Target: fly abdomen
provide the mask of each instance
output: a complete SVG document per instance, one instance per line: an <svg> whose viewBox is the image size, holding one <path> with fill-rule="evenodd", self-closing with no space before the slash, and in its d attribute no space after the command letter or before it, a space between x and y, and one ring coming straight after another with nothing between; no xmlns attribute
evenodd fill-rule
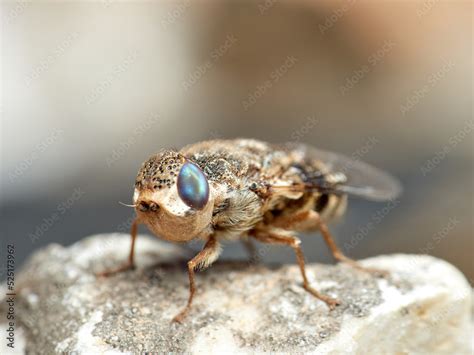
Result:
<svg viewBox="0 0 474 355"><path fill-rule="evenodd" d="M321 217L325 222L329 221L334 220L338 218L345 212L347 205L347 195L339 195L323 193L316 197L316 200L314 205L314 209Z"/></svg>

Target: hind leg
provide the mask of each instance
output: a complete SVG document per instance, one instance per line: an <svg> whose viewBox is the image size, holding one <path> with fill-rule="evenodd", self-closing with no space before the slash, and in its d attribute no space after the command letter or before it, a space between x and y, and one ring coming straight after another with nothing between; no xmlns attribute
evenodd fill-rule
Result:
<svg viewBox="0 0 474 355"><path fill-rule="evenodd" d="M339 248L332 237L327 226L324 222L320 221L318 225L318 229L319 229L326 243L334 258L339 261L347 264L359 270L373 274L379 277L383 277L388 276L389 273L387 271L374 268L366 267L362 266L359 262L346 256Z"/></svg>

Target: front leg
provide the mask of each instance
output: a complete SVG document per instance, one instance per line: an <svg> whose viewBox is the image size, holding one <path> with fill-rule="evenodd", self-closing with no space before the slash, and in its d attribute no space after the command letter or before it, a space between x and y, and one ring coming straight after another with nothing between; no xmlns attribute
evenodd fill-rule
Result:
<svg viewBox="0 0 474 355"><path fill-rule="evenodd" d="M96 274L99 277L108 277L117 273L131 269L135 269L134 255L138 224L138 220L139 219L135 218L132 224L130 233L131 237L131 245L129 255L127 262L116 268L103 271Z"/></svg>
<svg viewBox="0 0 474 355"><path fill-rule="evenodd" d="M211 236L206 243L202 250L192 259L188 263L188 267L189 285L190 289L189 296L187 304L183 310L173 318L173 321L181 323L188 313L192 305L193 298L196 290L195 281L195 268L202 270L210 266L218 257L221 251L220 245L215 237Z"/></svg>

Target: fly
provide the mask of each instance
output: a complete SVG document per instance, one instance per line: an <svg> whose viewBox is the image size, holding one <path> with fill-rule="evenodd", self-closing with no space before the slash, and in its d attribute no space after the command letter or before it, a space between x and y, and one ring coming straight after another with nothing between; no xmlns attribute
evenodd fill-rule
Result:
<svg viewBox="0 0 474 355"><path fill-rule="evenodd" d="M344 213L349 195L377 201L395 199L401 191L399 182L388 174L361 161L356 161L339 154L316 149L307 145L291 143L279 146L251 139L205 141L187 146L180 150L162 150L144 162L136 178L133 199L136 216L131 228L131 246L128 261L116 269L105 271L99 275L108 276L134 267L134 250L138 224L144 224L159 238L173 242L187 242L197 239L203 240L205 244L202 250L188 262L189 285L190 289L187 305L172 319L181 323L190 310L196 289L195 280L195 270L208 268L221 254L221 242L225 240L241 240L247 243L253 239L263 243L290 246L295 252L306 291L327 304L333 310L341 301L319 292L310 285L306 273L304 257L297 232L319 231L336 260L347 263L360 270L382 275L384 271L364 267L354 260L345 256L335 243L326 224Z"/></svg>

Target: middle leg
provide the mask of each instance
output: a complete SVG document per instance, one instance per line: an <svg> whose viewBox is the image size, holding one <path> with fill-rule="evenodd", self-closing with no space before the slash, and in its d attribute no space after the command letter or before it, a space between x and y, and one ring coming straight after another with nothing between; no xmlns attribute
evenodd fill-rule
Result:
<svg viewBox="0 0 474 355"><path fill-rule="evenodd" d="M284 229L293 230L297 229L303 222L306 227L310 227L317 228L320 232L331 253L336 260L347 264L359 270L371 273L380 276L388 276L388 271L373 268L365 267L355 260L348 257L342 252L335 242L327 226L316 211L312 210L307 210L292 216L286 216L277 221L277 226Z"/></svg>
<svg viewBox="0 0 474 355"><path fill-rule="evenodd" d="M305 262L303 253L300 245L301 241L296 236L286 235L266 230L258 230L251 234L255 238L259 241L265 243L285 245L289 246L293 248L295 252L300 270L303 280L303 286L305 290L317 298L325 302L331 310L341 303L340 301L329 296L322 294L312 287L309 282L306 273Z"/></svg>
<svg viewBox="0 0 474 355"><path fill-rule="evenodd" d="M248 256L248 263L251 264L256 264L261 261L254 243L250 239L248 236L243 236L241 240L241 242Z"/></svg>

